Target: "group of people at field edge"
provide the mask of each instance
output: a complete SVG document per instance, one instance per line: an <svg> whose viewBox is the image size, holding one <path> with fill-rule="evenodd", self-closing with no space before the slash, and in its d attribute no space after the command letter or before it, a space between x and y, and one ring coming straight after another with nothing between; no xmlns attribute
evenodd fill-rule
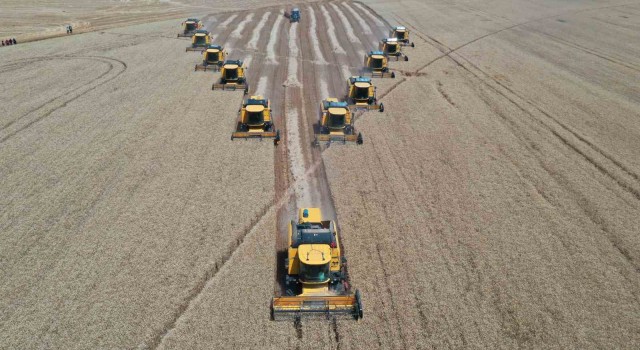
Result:
<svg viewBox="0 0 640 350"><path fill-rule="evenodd" d="M14 38L9 38L11 39L2 40L2 46L16 45L17 43L16 39Z"/></svg>

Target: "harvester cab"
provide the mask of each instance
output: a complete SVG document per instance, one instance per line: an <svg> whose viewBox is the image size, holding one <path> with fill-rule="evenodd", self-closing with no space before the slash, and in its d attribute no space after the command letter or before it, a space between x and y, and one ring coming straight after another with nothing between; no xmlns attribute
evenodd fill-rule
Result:
<svg viewBox="0 0 640 350"><path fill-rule="evenodd" d="M378 105L376 95L376 89L372 82L371 78L360 76L352 76L347 81L347 100L350 107L355 107L356 110L362 109L369 110L373 110L377 109L382 112L384 108L382 104Z"/></svg>
<svg viewBox="0 0 640 350"><path fill-rule="evenodd" d="M191 46L187 47L185 51L204 51L211 43L210 33L206 30L199 29L193 34Z"/></svg>
<svg viewBox="0 0 640 350"><path fill-rule="evenodd" d="M290 14L290 21L291 23L298 22L300 21L300 17L301 17L299 8L293 8Z"/></svg>
<svg viewBox="0 0 640 350"><path fill-rule="evenodd" d="M195 18L188 18L187 20L182 23L182 33L178 33L178 37L188 37L192 36L195 31L202 28L202 23L199 19Z"/></svg>
<svg viewBox="0 0 640 350"><path fill-rule="evenodd" d="M215 71L219 70L225 60L226 54L223 47L219 45L209 45L203 53L203 62L195 66L195 71L201 70L205 71L209 70L213 70Z"/></svg>
<svg viewBox="0 0 640 350"><path fill-rule="evenodd" d="M252 96L243 103L239 113L238 121L236 131L232 133L231 140L238 138L260 138L258 139L269 138L274 139L274 145L277 145L280 140L280 134L274 127L271 113L270 102L262 96Z"/></svg>
<svg viewBox="0 0 640 350"><path fill-rule="evenodd" d="M410 42L409 35L409 31L406 27L402 26L397 26L392 28L390 37L392 38L396 38L401 45L415 47L415 44L412 42Z"/></svg>
<svg viewBox="0 0 640 350"><path fill-rule="evenodd" d="M329 143L336 142L345 144L350 143L363 144L363 139L361 133L356 134L354 128L352 114L347 103L339 101L337 98L328 98L323 100L321 108L322 114L319 126L319 132L316 134L314 144L319 147L321 141Z"/></svg>
<svg viewBox="0 0 640 350"><path fill-rule="evenodd" d="M387 77L395 78L395 73L389 71L388 62L388 57L381 51L370 51L364 58L364 66L366 71L371 74L372 77L382 78Z"/></svg>
<svg viewBox="0 0 640 350"><path fill-rule="evenodd" d="M401 47L400 43L397 38L386 38L381 41L379 47L380 51L381 51L390 57L394 57L397 60L401 59L399 58L403 56L405 61L408 61L408 56L402 53Z"/></svg>
<svg viewBox="0 0 640 350"><path fill-rule="evenodd" d="M277 297L272 300L272 319L277 320L290 320L302 317L321 317L344 316L352 317L357 320L363 317L363 310L361 297L359 291L351 292L346 271L346 259L342 256L338 233L337 229L333 221L322 220L321 210L317 208L301 208L298 215L300 219L290 222L288 230L289 240L287 256L285 263L285 291L286 295Z"/></svg>
<svg viewBox="0 0 640 350"><path fill-rule="evenodd" d="M248 84L245 77L245 69L241 60L227 60L222 65L220 70L221 74L219 82L212 85L212 90L220 89L221 90L244 90L244 94L248 94Z"/></svg>

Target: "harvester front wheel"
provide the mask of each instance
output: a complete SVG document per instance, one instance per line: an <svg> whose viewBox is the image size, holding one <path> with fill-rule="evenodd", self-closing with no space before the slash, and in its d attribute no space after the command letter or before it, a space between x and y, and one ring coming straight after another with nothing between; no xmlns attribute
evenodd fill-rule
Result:
<svg viewBox="0 0 640 350"><path fill-rule="evenodd" d="M356 320L361 319L363 318L363 314L364 310L362 303L362 299L361 294L359 290L356 290L355 294L356 302L356 312L354 316Z"/></svg>
<svg viewBox="0 0 640 350"><path fill-rule="evenodd" d="M395 76L395 72L392 72L391 74L391 78L394 79L395 79L396 75Z"/></svg>
<svg viewBox="0 0 640 350"><path fill-rule="evenodd" d="M415 46L414 42L412 42L411 45L412 48L416 47Z"/></svg>
<svg viewBox="0 0 640 350"><path fill-rule="evenodd" d="M277 146L279 144L280 140L280 130L277 130L276 133L276 135L274 139L274 146Z"/></svg>
<svg viewBox="0 0 640 350"><path fill-rule="evenodd" d="M384 105L382 102L379 107L379 112L384 112Z"/></svg>
<svg viewBox="0 0 640 350"><path fill-rule="evenodd" d="M359 145L362 145L363 143L363 137L361 133L358 133L357 141L355 142Z"/></svg>

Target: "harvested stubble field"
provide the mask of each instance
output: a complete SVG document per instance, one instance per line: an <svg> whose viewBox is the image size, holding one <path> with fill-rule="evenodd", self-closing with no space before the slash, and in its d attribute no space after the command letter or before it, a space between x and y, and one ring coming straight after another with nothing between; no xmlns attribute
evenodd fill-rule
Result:
<svg viewBox="0 0 640 350"><path fill-rule="evenodd" d="M640 341L640 158L639 53L640 6L619 1L439 1L381 1L302 3L303 22L293 25L280 18L286 6L256 9L235 1L244 10L224 15L196 11L219 42L229 47L233 57L248 60L251 90L271 97L277 124L286 138L275 152L269 143L228 141L242 94L208 91L215 74L191 72L200 56L183 52L188 41L175 39L177 20L127 27L8 48L0 60L0 119L1 233L0 347L11 348L462 348L635 348ZM277 290L275 240L296 207L315 204L338 218L353 285L363 291L366 317L360 322L347 320L276 323L269 320L269 301ZM364 52L374 47L390 24L407 24L418 47L406 49L411 61L391 63L400 77L375 81L387 111L359 115L356 126L365 136L364 146L332 146L323 151L310 147L320 97L343 95L345 77L358 71ZM231 15L243 28L224 22Z"/></svg>

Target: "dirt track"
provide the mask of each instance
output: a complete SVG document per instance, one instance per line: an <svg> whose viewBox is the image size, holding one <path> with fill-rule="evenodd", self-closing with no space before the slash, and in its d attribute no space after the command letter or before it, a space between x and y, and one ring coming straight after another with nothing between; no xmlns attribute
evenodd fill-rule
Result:
<svg viewBox="0 0 640 350"><path fill-rule="evenodd" d="M2 226L0 308L0 336L3 347L64 347L263 348L593 347L622 348L640 342L639 267L640 188L638 78L638 5L573 3L562 5L547 1L492 4L403 2L404 10L384 1L368 2L386 21L359 2L302 4L303 21L292 26L284 16L285 6L201 16L218 43L223 43L235 58L246 60L251 93L263 93L271 99L277 127L283 131L284 142L275 150L270 143L228 141L242 94L209 91L216 73L192 71L200 55L183 51L188 41L176 39L177 21L127 27L8 48L0 61L1 106L0 155ZM269 300L278 290L275 247L283 248L284 226L299 205L319 205L339 222L350 263L352 284L364 291L366 312L364 321L277 323L269 321ZM360 115L356 126L365 136L364 146L332 146L323 152L311 145L321 97L344 95L346 76L359 72L363 55L388 31L388 23L410 25L417 48L407 50L411 61L392 63L400 77L376 81L387 112ZM224 22L231 16L244 27Z"/></svg>

